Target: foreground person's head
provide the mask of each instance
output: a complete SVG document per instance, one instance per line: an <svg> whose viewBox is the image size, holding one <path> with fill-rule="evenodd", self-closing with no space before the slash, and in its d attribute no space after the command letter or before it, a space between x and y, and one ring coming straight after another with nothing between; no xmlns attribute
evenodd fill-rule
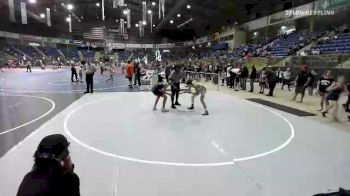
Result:
<svg viewBox="0 0 350 196"><path fill-rule="evenodd" d="M47 136L41 140L34 155L34 165L33 170L41 173L52 172L73 172L73 166L70 159L70 154L68 149L69 143L65 136L57 134Z"/></svg>

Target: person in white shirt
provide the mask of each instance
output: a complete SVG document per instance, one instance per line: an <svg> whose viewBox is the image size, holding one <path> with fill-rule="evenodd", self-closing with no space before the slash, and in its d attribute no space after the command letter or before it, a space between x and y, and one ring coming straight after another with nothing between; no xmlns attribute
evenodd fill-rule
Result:
<svg viewBox="0 0 350 196"><path fill-rule="evenodd" d="M291 85L291 75L290 68L286 68L288 69L283 73L283 78L282 91L285 85L289 86L288 87L288 90L291 91L290 87Z"/></svg>
<svg viewBox="0 0 350 196"><path fill-rule="evenodd" d="M86 79L87 89L85 93L91 93L92 95L93 91L93 78L95 71L96 73L96 69L95 65L90 62L89 62L86 64L83 60L82 65L85 66L85 75Z"/></svg>

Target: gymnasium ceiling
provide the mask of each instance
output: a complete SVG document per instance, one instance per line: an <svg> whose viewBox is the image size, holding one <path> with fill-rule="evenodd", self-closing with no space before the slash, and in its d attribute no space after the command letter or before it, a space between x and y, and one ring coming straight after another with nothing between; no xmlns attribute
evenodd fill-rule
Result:
<svg viewBox="0 0 350 196"><path fill-rule="evenodd" d="M158 19L158 6L159 0L147 0L147 10L151 9L153 13L153 23L156 25L153 30L153 35L181 40L188 39L215 32L219 30L221 26L238 24L268 15L272 13L291 8L291 7L300 5L313 1L311 0L165 0L165 19ZM32 4L28 3L27 11L32 13L38 16L45 12L45 8L49 7L52 11L52 24L60 29L67 29L65 19L68 15L68 10L61 5L73 4L75 8L71 11L77 16L73 21L74 25L73 27L74 31L79 32L90 31L88 30L94 27L118 28L117 20L121 18L126 18L123 14L123 8L113 8L113 0L105 0L105 21L102 21L102 14L101 7L96 6L96 2L101 4L101 0L36 0L36 3ZM138 29L134 25L141 20L142 12L141 0L125 0L126 7L131 9L132 32L137 33ZM0 16L4 18L8 18L7 0L0 0ZM194 18L192 22L180 28L176 27L190 18ZM40 19L28 18L32 22L40 22ZM145 29L146 34L150 34L150 26ZM18 8L20 0L14 0ZM157 4L152 6L153 1ZM182 17L177 17L178 13ZM187 9L188 4L191 8ZM170 24L171 19L174 23Z"/></svg>

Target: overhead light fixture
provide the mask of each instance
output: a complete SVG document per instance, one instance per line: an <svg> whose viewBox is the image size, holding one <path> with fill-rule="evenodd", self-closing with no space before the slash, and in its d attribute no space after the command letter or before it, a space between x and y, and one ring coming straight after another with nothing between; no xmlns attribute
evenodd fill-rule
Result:
<svg viewBox="0 0 350 196"><path fill-rule="evenodd" d="M69 18L68 16L66 19L66 22L70 22L71 20L70 16Z"/></svg>
<svg viewBox="0 0 350 196"><path fill-rule="evenodd" d="M139 27L139 24L135 24L135 27Z"/></svg>
<svg viewBox="0 0 350 196"><path fill-rule="evenodd" d="M172 20L170 20L170 24L173 24L175 22Z"/></svg>
<svg viewBox="0 0 350 196"><path fill-rule="evenodd" d="M258 36L258 32L254 32L255 37L257 34Z"/></svg>
<svg viewBox="0 0 350 196"><path fill-rule="evenodd" d="M127 24L126 20L124 23L125 24Z"/></svg>
<svg viewBox="0 0 350 196"><path fill-rule="evenodd" d="M40 16L40 18L45 18L45 14L43 13L41 13Z"/></svg>
<svg viewBox="0 0 350 196"><path fill-rule="evenodd" d="M75 7L71 4L68 4L67 7L68 10L71 10Z"/></svg>
<svg viewBox="0 0 350 196"><path fill-rule="evenodd" d="M97 7L100 7L100 3L98 1L96 4Z"/></svg>
<svg viewBox="0 0 350 196"><path fill-rule="evenodd" d="M32 4L36 3L36 0L29 0L29 3L33 3Z"/></svg>
<svg viewBox="0 0 350 196"><path fill-rule="evenodd" d="M180 18L181 16L181 14L177 14L177 17Z"/></svg>
<svg viewBox="0 0 350 196"><path fill-rule="evenodd" d="M126 15L128 14L128 11L127 10L123 10L123 14Z"/></svg>
<svg viewBox="0 0 350 196"><path fill-rule="evenodd" d="M281 29L283 30L287 28L286 26L282 26Z"/></svg>
<svg viewBox="0 0 350 196"><path fill-rule="evenodd" d="M152 6L155 6L157 4L154 2L152 2Z"/></svg>
<svg viewBox="0 0 350 196"><path fill-rule="evenodd" d="M150 10L147 11L149 15L150 14L153 12Z"/></svg>
<svg viewBox="0 0 350 196"><path fill-rule="evenodd" d="M142 24L145 25L148 23L145 21L143 21Z"/></svg>
<svg viewBox="0 0 350 196"><path fill-rule="evenodd" d="M191 6L189 5L187 5L187 9L191 9Z"/></svg>
<svg viewBox="0 0 350 196"><path fill-rule="evenodd" d="M157 25L153 24L153 28L154 27Z"/></svg>

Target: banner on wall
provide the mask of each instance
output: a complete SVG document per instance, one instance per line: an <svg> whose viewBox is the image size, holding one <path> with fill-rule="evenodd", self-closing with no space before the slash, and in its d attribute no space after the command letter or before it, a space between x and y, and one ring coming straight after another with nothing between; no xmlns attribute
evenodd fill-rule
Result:
<svg viewBox="0 0 350 196"><path fill-rule="evenodd" d="M290 15L286 14L286 11L281 11L283 12L280 12L270 15L268 21L269 21L269 25L277 24L278 23L291 19L293 19L293 15Z"/></svg>
<svg viewBox="0 0 350 196"><path fill-rule="evenodd" d="M332 10L348 6L350 6L350 1L348 0L320 0L319 3L319 10Z"/></svg>
<svg viewBox="0 0 350 196"><path fill-rule="evenodd" d="M21 35L21 39L26 41L30 41L39 42L43 41L43 37L38 36L26 35Z"/></svg>
<svg viewBox="0 0 350 196"><path fill-rule="evenodd" d="M15 22L15 13L14 0L8 0L9 14L9 18L11 22Z"/></svg>
<svg viewBox="0 0 350 196"><path fill-rule="evenodd" d="M200 44L203 43L208 42L208 36L204 36L204 37L199 38L196 40L196 44Z"/></svg>
<svg viewBox="0 0 350 196"><path fill-rule="evenodd" d="M155 46L153 44L142 44L141 47L143 48L147 48L145 49L149 48L151 49Z"/></svg>
<svg viewBox="0 0 350 196"><path fill-rule="evenodd" d="M141 48L141 44L126 44L126 48Z"/></svg>
<svg viewBox="0 0 350 196"><path fill-rule="evenodd" d="M157 48L171 48L175 47L175 44L173 43L167 43L163 44L159 44L158 43Z"/></svg>
<svg viewBox="0 0 350 196"><path fill-rule="evenodd" d="M26 6L26 2L20 2L21 15L22 23L23 24L27 24L27 13Z"/></svg>
<svg viewBox="0 0 350 196"><path fill-rule="evenodd" d="M45 42L51 43L62 44L68 44L69 42L69 40L56 38L46 37L44 37L43 40Z"/></svg>
<svg viewBox="0 0 350 196"><path fill-rule="evenodd" d="M194 42L192 41L187 41L189 42L185 42L185 46L193 46L194 44Z"/></svg>
<svg viewBox="0 0 350 196"><path fill-rule="evenodd" d="M184 47L185 45L185 43L183 42L176 42L175 45L175 47Z"/></svg>
<svg viewBox="0 0 350 196"><path fill-rule="evenodd" d="M121 43L108 43L106 44L107 46L108 47L112 49L125 49L125 44Z"/></svg>
<svg viewBox="0 0 350 196"><path fill-rule="evenodd" d="M21 36L19 35L21 34L8 32L0 31L0 37L8 38L15 39L20 39Z"/></svg>

